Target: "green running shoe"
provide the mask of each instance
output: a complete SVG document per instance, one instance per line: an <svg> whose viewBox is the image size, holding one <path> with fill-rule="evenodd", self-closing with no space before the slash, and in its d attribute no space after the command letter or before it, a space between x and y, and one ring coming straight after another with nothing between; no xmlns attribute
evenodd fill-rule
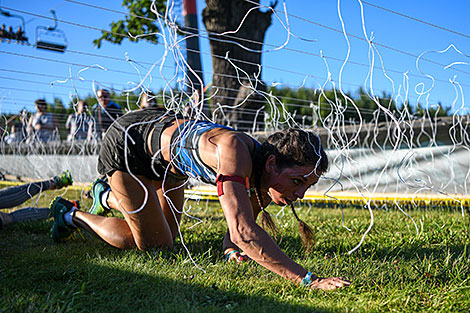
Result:
<svg viewBox="0 0 470 313"><path fill-rule="evenodd" d="M92 184L91 191L91 195L93 199L93 202L91 207L88 212L88 213L96 215L107 216L110 211L110 209L106 206L101 203L102 194L111 188L110 187L103 179L98 179Z"/></svg>
<svg viewBox="0 0 470 313"><path fill-rule="evenodd" d="M73 182L71 174L68 170L63 172L59 175L54 177L53 180L55 185L55 189L59 189L67 186L72 185Z"/></svg>
<svg viewBox="0 0 470 313"><path fill-rule="evenodd" d="M50 203L50 215L54 218L54 222L50 232L51 238L56 242L64 242L70 239L75 229L74 227L67 225L64 219L64 214L70 211L74 207L79 208L79 205L75 202L69 201L61 197L57 197Z"/></svg>

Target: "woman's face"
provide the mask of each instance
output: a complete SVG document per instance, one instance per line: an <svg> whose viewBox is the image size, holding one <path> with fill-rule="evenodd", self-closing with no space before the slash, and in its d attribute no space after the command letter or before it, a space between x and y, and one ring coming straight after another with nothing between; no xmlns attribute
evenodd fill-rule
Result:
<svg viewBox="0 0 470 313"><path fill-rule="evenodd" d="M304 197L305 193L309 187L317 183L321 175L320 171L314 171L314 166L295 166L279 170L274 166L269 170L267 183L268 187L267 190L273 202L279 205L288 205L293 202Z"/></svg>

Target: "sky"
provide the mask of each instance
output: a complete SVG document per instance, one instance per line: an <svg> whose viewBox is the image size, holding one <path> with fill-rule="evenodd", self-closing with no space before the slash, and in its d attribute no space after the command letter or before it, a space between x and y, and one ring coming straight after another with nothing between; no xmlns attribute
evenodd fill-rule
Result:
<svg viewBox="0 0 470 313"><path fill-rule="evenodd" d="M432 106L439 102L460 114L467 114L470 107L467 100L470 84L470 37L469 0L394 0L371 0L367 2L356 0L322 0L298 1L287 0L278 2L271 26L267 30L262 61L262 79L266 84L298 88L302 86L315 88L336 89L353 93L362 87L372 96L386 94L399 102L408 101L413 105L418 101L425 106ZM166 49L162 39L158 45L145 42L133 43L126 40L120 45L104 43L100 49L93 46L92 41L100 36L99 29L108 29L111 22L123 18L121 1L79 0L87 6L64 0L35 1L1 0L2 10L23 17L25 21L25 32L30 44L34 44L39 28L53 25L49 9L54 9L59 20L58 27L65 35L68 44L65 54L37 49L32 46L0 42L0 114L18 112L24 108L34 112L34 99L43 98L52 103L54 98L60 98L67 107L72 95L84 97L100 87L117 90L132 90L141 81L151 90L159 90L169 81L174 86L175 61L171 55L175 50ZM204 0L197 0L201 52L205 84L210 83L212 71L209 45L200 13L205 6ZM22 24L20 19L1 15L0 23L15 28ZM109 12L96 7L108 8L119 12ZM261 5L269 5L268 1L261 0ZM58 42L64 38L54 37Z"/></svg>

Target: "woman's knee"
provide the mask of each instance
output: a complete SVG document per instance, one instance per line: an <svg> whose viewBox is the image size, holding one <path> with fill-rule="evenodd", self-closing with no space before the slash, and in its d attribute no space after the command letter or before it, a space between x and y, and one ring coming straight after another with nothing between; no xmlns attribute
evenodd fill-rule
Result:
<svg viewBox="0 0 470 313"><path fill-rule="evenodd" d="M122 246L120 248L125 250L129 250L134 249L137 247L138 248L136 244L132 238L124 238L126 239L122 240Z"/></svg>
<svg viewBox="0 0 470 313"><path fill-rule="evenodd" d="M170 240L166 239L168 240L154 242L156 241L150 241L140 240L134 244L136 245L138 250L143 251L156 248L163 249L172 249L174 245L174 240Z"/></svg>

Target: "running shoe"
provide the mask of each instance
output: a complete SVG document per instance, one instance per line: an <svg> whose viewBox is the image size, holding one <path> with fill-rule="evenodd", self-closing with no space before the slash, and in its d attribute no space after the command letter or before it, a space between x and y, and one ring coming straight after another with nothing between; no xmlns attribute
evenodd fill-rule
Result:
<svg viewBox="0 0 470 313"><path fill-rule="evenodd" d="M67 186L72 185L73 182L71 174L68 170L63 172L60 175L56 176L53 179L56 190Z"/></svg>
<svg viewBox="0 0 470 313"><path fill-rule="evenodd" d="M79 205L75 202L69 201L61 197L57 197L50 203L50 215L54 218L54 222L50 232L51 237L54 241L58 242L64 242L70 239L73 233L76 228L67 225L64 218L64 214L70 211L74 207L79 208Z"/></svg>
<svg viewBox="0 0 470 313"><path fill-rule="evenodd" d="M103 193L110 189L110 187L107 182L103 179L98 178L92 185L91 190L91 195L93 199L93 202L91 207L88 212L88 213L96 215L107 216L110 211L110 210L107 206L103 205L101 201Z"/></svg>

